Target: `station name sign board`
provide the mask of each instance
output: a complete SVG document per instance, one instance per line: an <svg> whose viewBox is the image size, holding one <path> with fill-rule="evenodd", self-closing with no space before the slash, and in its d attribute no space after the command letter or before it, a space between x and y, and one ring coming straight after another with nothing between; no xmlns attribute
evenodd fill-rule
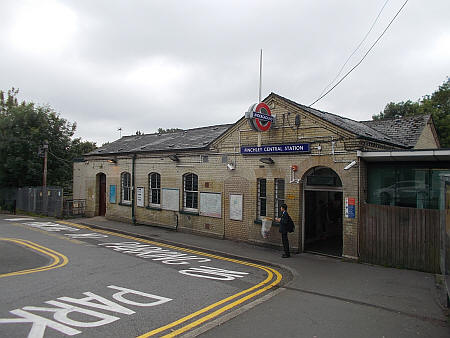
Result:
<svg viewBox="0 0 450 338"><path fill-rule="evenodd" d="M303 144L298 144L276 145L264 145L259 147L257 146L241 146L241 154L258 154L281 153L310 153L310 143L301 143Z"/></svg>

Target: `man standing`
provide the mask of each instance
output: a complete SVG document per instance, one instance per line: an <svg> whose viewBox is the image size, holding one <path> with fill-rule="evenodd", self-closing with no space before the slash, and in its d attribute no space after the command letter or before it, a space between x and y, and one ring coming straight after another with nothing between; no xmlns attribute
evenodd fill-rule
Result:
<svg viewBox="0 0 450 338"><path fill-rule="evenodd" d="M288 233L290 225L290 217L287 211L287 206L286 204L282 204L280 208L282 213L281 218L275 218L276 221L280 223L279 231L282 235L282 240L283 248L285 253L282 256L282 258L286 258L290 257L290 251L289 246Z"/></svg>

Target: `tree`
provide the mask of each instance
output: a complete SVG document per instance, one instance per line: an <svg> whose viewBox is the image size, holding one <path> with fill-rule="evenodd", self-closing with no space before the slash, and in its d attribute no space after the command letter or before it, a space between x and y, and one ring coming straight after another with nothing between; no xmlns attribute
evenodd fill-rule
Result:
<svg viewBox="0 0 450 338"><path fill-rule="evenodd" d="M441 147L446 148L450 148L450 79L448 78L435 92L430 95L426 95L421 99L414 102L410 100L403 102L395 103L391 102L387 104L383 112L371 117L375 120L424 114L431 114L435 124Z"/></svg>
<svg viewBox="0 0 450 338"><path fill-rule="evenodd" d="M95 143L82 141L78 138L71 139L76 129L76 123L71 123L61 117L49 106L40 106L23 101L20 105L17 99L18 90L13 88L7 92L6 99L4 91L0 91L0 187L42 186L43 159L39 153L45 140L48 140L47 185L61 186L66 189L71 189L73 172L72 165L73 159L95 149Z"/></svg>

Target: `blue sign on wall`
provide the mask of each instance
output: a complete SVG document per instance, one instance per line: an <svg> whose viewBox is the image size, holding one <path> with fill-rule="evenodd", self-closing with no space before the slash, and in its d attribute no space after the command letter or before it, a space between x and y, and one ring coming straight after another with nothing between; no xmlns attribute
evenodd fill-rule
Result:
<svg viewBox="0 0 450 338"><path fill-rule="evenodd" d="M348 218L355 218L355 205L348 205Z"/></svg>
<svg viewBox="0 0 450 338"><path fill-rule="evenodd" d="M241 147L241 154L257 154L280 153L292 153L296 152L305 153L310 153L310 144L306 143L301 144L297 144L277 145L266 145L258 147L259 146L245 146Z"/></svg>
<svg viewBox="0 0 450 338"><path fill-rule="evenodd" d="M116 185L110 185L109 194L109 202L112 203L116 203Z"/></svg>

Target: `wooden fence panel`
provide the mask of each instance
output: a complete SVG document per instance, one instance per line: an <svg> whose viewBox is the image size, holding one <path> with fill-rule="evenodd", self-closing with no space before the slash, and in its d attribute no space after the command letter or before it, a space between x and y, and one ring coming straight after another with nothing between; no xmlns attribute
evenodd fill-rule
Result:
<svg viewBox="0 0 450 338"><path fill-rule="evenodd" d="M420 209L368 204L363 204L361 208L360 243L360 260L363 262L387 266L411 269L436 273L440 273L440 211L431 209Z"/></svg>

